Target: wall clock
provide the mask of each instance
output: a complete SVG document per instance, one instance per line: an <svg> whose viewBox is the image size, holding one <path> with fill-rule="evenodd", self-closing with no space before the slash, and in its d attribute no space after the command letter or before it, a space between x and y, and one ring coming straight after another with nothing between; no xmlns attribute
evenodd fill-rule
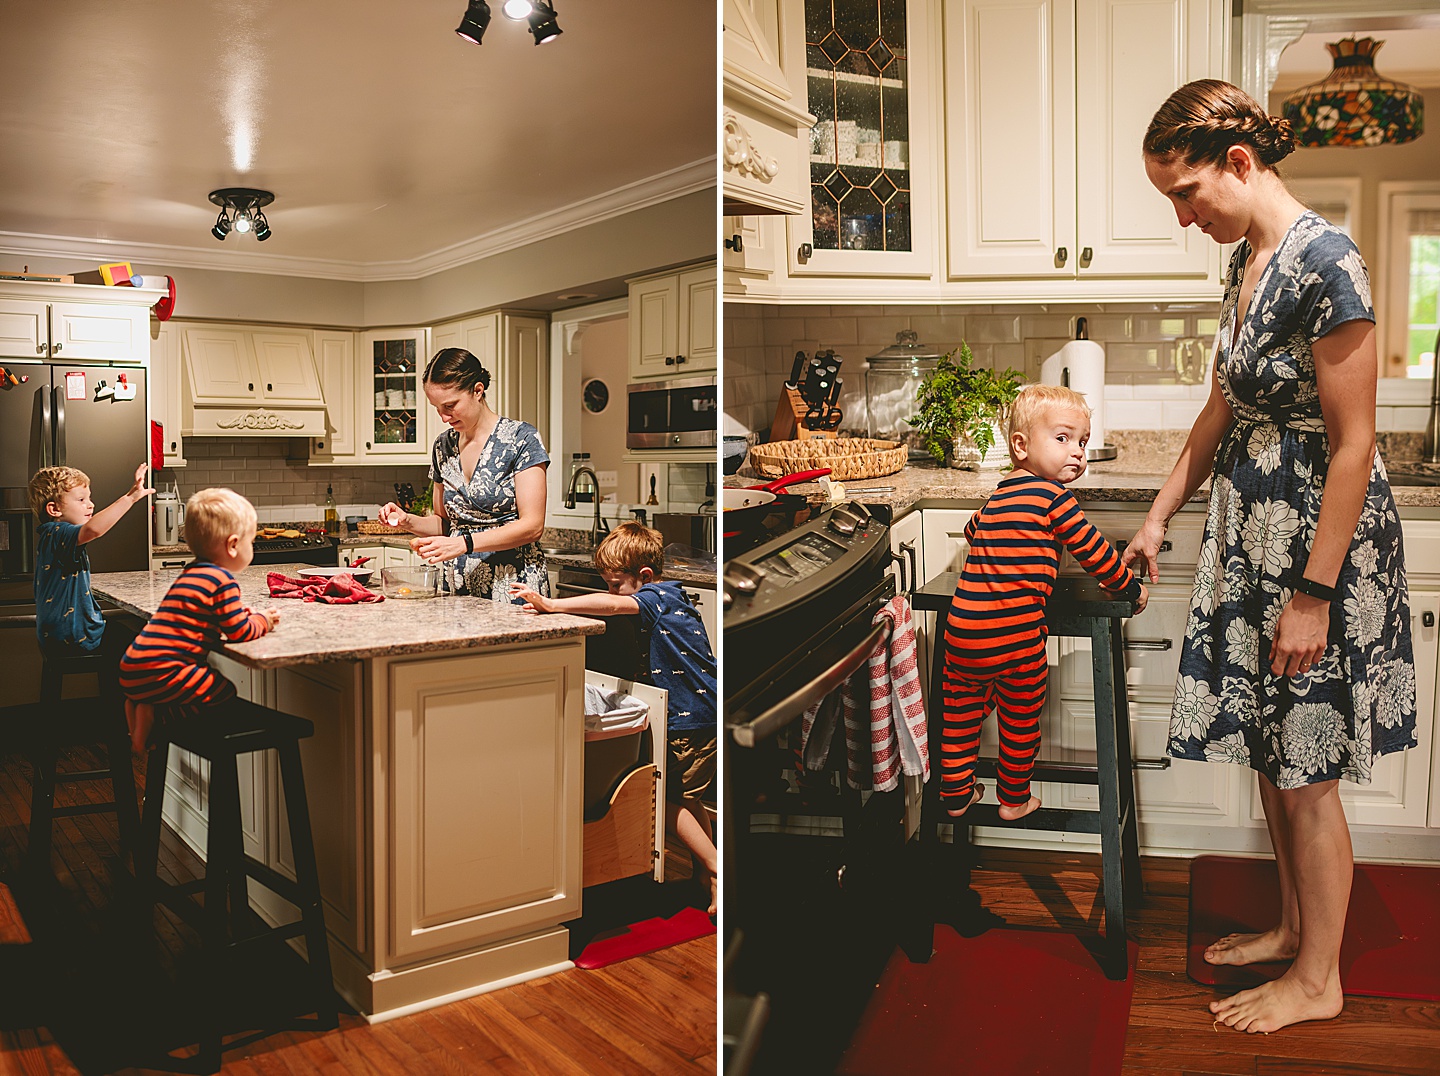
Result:
<svg viewBox="0 0 1440 1076"><path fill-rule="evenodd" d="M594 378L585 383L582 389L582 398L585 409L592 413L600 413L606 408L610 395L608 387L602 379Z"/></svg>

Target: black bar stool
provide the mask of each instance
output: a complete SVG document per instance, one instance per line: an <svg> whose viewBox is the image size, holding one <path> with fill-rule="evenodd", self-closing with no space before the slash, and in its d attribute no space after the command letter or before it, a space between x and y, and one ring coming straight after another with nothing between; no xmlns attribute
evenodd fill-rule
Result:
<svg viewBox="0 0 1440 1076"><path fill-rule="evenodd" d="M53 819L114 810L117 816L122 854L135 854L139 823L129 735L118 685L118 664L108 651L43 657L40 698L20 730L33 766L31 809L27 854L30 867L43 872L49 869ZM77 802L55 806L56 789L63 785L109 779L113 799L101 802ZM71 746L103 744L108 758L106 768L86 770L58 770L61 753ZM65 677L95 673L99 681L99 697L62 699Z"/></svg>
<svg viewBox="0 0 1440 1076"><path fill-rule="evenodd" d="M921 842L939 843L939 825L954 824L953 840L961 886L968 888L972 857L969 829L976 825L1100 834L1106 923L1101 963L1108 978L1122 981L1128 974L1126 915L1142 898L1132 757L1121 620L1134 614L1134 604L1100 588L1092 577L1060 577L1047 603L1046 623L1050 635L1091 639L1097 752L1095 764L1036 761L1033 780L1098 785L1100 811L1042 807L1016 821L1001 820L994 802L974 803L961 818L950 818L940 803L938 773L934 773L926 789ZM931 730L940 728L944 622L960 573L942 573L911 595L914 608L938 613L932 637L930 688L927 707ZM919 930L932 932L936 917L933 899L917 902L925 911ZM981 757L977 762L976 777L996 777L997 759ZM927 955L933 946L920 945L917 950ZM932 733L931 744L939 744L939 736Z"/></svg>
<svg viewBox="0 0 1440 1076"><path fill-rule="evenodd" d="M338 1026L338 1016L299 743L313 734L312 722L237 699L196 717L156 723L157 742L149 751L141 842L135 870L142 894L173 909L200 931L209 995L196 1063L202 1072L218 1072L221 1065L224 1007L221 1001L235 954L304 935L312 984L315 1019L304 1026L325 1030ZM205 877L178 885L160 881L156 873L168 751L171 744L210 761L208 832ZM296 876L294 882L244 852L237 764L242 754L274 749L278 754ZM247 880L251 876L295 906L301 912L300 920L271 928L249 913ZM203 894L203 907L188 898L197 891Z"/></svg>

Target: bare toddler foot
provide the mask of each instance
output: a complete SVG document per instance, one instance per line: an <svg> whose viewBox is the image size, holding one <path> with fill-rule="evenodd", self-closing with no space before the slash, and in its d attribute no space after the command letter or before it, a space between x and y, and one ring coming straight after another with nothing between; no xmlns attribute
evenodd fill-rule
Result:
<svg viewBox="0 0 1440 1076"><path fill-rule="evenodd" d="M1042 806L1039 797L1031 796L1026 803L1018 805L1001 804L998 809L998 814L1001 819L1008 821L1019 820Z"/></svg>
<svg viewBox="0 0 1440 1076"><path fill-rule="evenodd" d="M964 815L970 806L981 799L984 793L984 788L977 783L973 787L969 798L959 797L961 801L958 806L947 806L947 814L952 817L960 817Z"/></svg>
<svg viewBox="0 0 1440 1076"><path fill-rule="evenodd" d="M1204 955L1206 962L1215 965L1243 965L1257 963L1293 960L1298 952L1298 935L1279 926L1261 933L1234 933L1218 940L1206 948Z"/></svg>
<svg viewBox="0 0 1440 1076"><path fill-rule="evenodd" d="M1317 990L1303 984L1288 971L1286 976L1209 1004L1217 1022L1248 1033L1269 1033L1289 1025L1306 1021L1331 1019L1339 1015L1343 1008L1343 996L1337 973L1333 974L1323 988Z"/></svg>

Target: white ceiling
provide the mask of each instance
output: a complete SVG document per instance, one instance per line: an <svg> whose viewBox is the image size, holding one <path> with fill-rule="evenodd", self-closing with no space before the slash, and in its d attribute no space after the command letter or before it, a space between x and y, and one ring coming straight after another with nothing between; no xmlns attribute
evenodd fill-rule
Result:
<svg viewBox="0 0 1440 1076"><path fill-rule="evenodd" d="M294 273L358 280L416 277L591 220L715 185L716 6L699 0L555 0L562 36L537 48L525 24L507 19L493 0L494 19L479 48L456 37L466 0L105 0L0 0L0 268L13 268L18 255L51 252L178 266ZM268 242L232 235L221 243L208 234L217 212L206 194L227 185L274 190Z"/></svg>

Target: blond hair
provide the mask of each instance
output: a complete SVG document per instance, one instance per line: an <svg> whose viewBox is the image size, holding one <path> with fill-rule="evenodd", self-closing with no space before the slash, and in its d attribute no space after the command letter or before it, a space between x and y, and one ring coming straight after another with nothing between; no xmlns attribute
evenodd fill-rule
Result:
<svg viewBox="0 0 1440 1076"><path fill-rule="evenodd" d="M593 557L596 568L602 571L621 572L637 576L642 568L650 567L657 577L662 574L664 538L659 531L635 521L621 523L600 543Z"/></svg>
<svg viewBox="0 0 1440 1076"><path fill-rule="evenodd" d="M32 511L37 518L43 519L46 514L46 504L58 501L66 492L79 487L89 487L92 481L83 471L67 466L58 466L41 469L33 476L29 485L29 498Z"/></svg>
<svg viewBox="0 0 1440 1076"><path fill-rule="evenodd" d="M1049 413L1056 410L1073 410L1090 416L1092 411L1084 395L1068 387L1043 384L1029 384L1020 391L1010 410L1007 434L1007 443L1014 463L1014 437L1016 433L1031 434L1034 427Z"/></svg>
<svg viewBox="0 0 1440 1076"><path fill-rule="evenodd" d="M1153 116L1142 143L1144 156L1166 161L1179 157L1188 167L1203 163L1222 168L1230 147L1239 144L1251 146L1262 166L1278 171L1277 164L1297 147L1291 121L1270 114L1249 94L1230 83L1212 78L1189 82L1174 92Z"/></svg>
<svg viewBox="0 0 1440 1076"><path fill-rule="evenodd" d="M256 510L246 498L227 488L211 487L196 492L186 501L184 527L186 542L197 557L210 559L222 549L230 536L255 532L257 524Z"/></svg>

